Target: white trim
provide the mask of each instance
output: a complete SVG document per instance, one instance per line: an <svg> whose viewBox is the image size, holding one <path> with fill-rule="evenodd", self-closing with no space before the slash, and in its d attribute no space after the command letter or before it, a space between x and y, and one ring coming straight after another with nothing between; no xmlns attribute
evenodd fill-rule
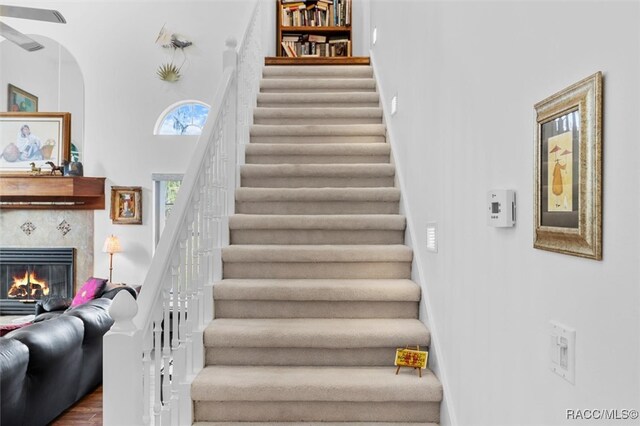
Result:
<svg viewBox="0 0 640 426"><path fill-rule="evenodd" d="M153 231L152 252L154 254L161 235L161 231L160 227L161 221L161 211L160 207L164 204L164 198L162 193L161 195L161 186L163 181L182 181L184 177L184 174L154 173L152 173L152 192L153 202L152 227Z"/></svg>
<svg viewBox="0 0 640 426"><path fill-rule="evenodd" d="M417 238L418 230L414 225L412 214L408 207L405 187L401 164L397 163L392 153L397 150L391 122L391 115L388 111L388 103L378 77L374 51L370 50L370 61L373 69L376 86L380 99L380 105L383 111L383 120L386 127L387 141L391 146L391 160L396 169L396 186L401 190L400 213L406 216L406 231L405 244L413 249L412 278L422 288L422 302L423 306L421 320L429 327L431 338L430 362L435 365L434 369L443 387L444 398L442 403L440 424L442 424L442 415L445 411L452 426L457 426L458 424L453 402L448 384L445 361L440 349L437 329L435 319L429 315L432 311L428 289L423 277L425 277L419 252L415 249L419 246Z"/></svg>
<svg viewBox="0 0 640 426"><path fill-rule="evenodd" d="M159 134L159 131L162 124L167 115L174 110L184 105L191 104L196 104L207 107L211 112L211 106L203 101L197 100L182 100L172 104L165 108L159 116L154 126L153 133L154 136L168 136Z"/></svg>

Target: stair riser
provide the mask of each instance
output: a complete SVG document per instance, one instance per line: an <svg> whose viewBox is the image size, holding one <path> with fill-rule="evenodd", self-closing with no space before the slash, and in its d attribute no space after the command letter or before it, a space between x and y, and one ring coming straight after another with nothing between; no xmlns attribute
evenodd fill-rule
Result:
<svg viewBox="0 0 640 426"><path fill-rule="evenodd" d="M260 84L260 93L325 93L346 92L350 93L359 92L375 92L375 81L372 79L334 79L325 80L319 79L297 79L293 80L281 79L263 79Z"/></svg>
<svg viewBox="0 0 640 426"><path fill-rule="evenodd" d="M373 78L372 72L348 73L343 72L341 73L332 73L312 72L310 73L301 74L287 73L263 73L263 80L281 80L285 79L290 81L293 80L306 80L308 81L320 79L324 80L333 79L369 79Z"/></svg>
<svg viewBox="0 0 640 426"><path fill-rule="evenodd" d="M257 105L259 107L264 107L271 108L269 107L280 108L284 107L297 108L332 108L337 107L341 108L348 107L356 108L361 107L379 107L379 102L315 102L311 101L307 102L285 102L262 101L258 100Z"/></svg>
<svg viewBox="0 0 640 426"><path fill-rule="evenodd" d="M343 202L339 201L311 202L254 202L236 201L236 212L248 214L305 214L309 215L326 214L399 214L399 202Z"/></svg>
<svg viewBox="0 0 640 426"><path fill-rule="evenodd" d="M399 318L414 319L418 318L418 302L379 302L357 301L269 301L256 300L215 300L215 318L222 318Z"/></svg>
<svg viewBox="0 0 640 426"><path fill-rule="evenodd" d="M316 244L332 244L336 245L347 244L404 244L404 231L400 230L329 230L325 229L319 230L289 229L291 230L281 229L283 230L273 229L268 230L262 229L242 229L240 230L231 230L231 244L277 244L281 245Z"/></svg>
<svg viewBox="0 0 640 426"><path fill-rule="evenodd" d="M254 118L254 124L281 125L288 125L293 123L300 124L318 125L325 124L379 124L383 121L381 117L348 117L344 118L340 117L315 117L306 116L302 117L269 118Z"/></svg>
<svg viewBox="0 0 640 426"><path fill-rule="evenodd" d="M194 421L279 421L283 422L304 421L337 421L346 422L350 421L373 422L389 421L402 422L438 422L440 413L440 403L419 401L413 402L383 402L379 401L367 402L298 401L282 402L250 401L225 401L221 402L199 401L194 401ZM390 366L390 380L393 379L393 368Z"/></svg>
<svg viewBox="0 0 640 426"><path fill-rule="evenodd" d="M284 262L225 262L223 266L223 278L319 278L336 279L343 278L356 279L360 278L367 279L377 278L382 279L388 278L409 279L411 274L411 262L319 262L315 263L301 262L290 263Z"/></svg>
<svg viewBox="0 0 640 426"><path fill-rule="evenodd" d="M393 364L396 347L376 348L329 349L297 348L226 348L206 347L206 365L247 365L270 366L343 366L347 367L368 366L389 366L391 376L393 369ZM423 342L410 342L416 344L427 345Z"/></svg>
<svg viewBox="0 0 640 426"><path fill-rule="evenodd" d="M299 177L294 176L288 177L275 177L264 176L260 177L241 177L241 187L266 188L311 188L340 187L344 188L351 187L394 187L394 180L393 176L374 177L332 177L328 176L308 177L309 176Z"/></svg>
<svg viewBox="0 0 640 426"><path fill-rule="evenodd" d="M318 155L256 155L247 154L245 160L245 164L364 164L362 163L372 164L389 163L390 159L389 155L372 156L352 156L346 155L342 156Z"/></svg>
<svg viewBox="0 0 640 426"><path fill-rule="evenodd" d="M321 88L313 86L307 87L301 87L299 88L294 86L288 87L261 87L261 93L280 93L284 94L291 93L343 93L362 92L371 93L375 92L375 87L352 85L353 86L338 87L340 86L333 87Z"/></svg>
<svg viewBox="0 0 640 426"><path fill-rule="evenodd" d="M333 67L329 66L321 67L308 66L304 67L289 67L283 66L281 67L267 67L263 69L263 78L295 79L299 78L303 79L308 78L322 79L329 78L373 78L373 71L372 67L363 66L353 67Z"/></svg>
<svg viewBox="0 0 640 426"><path fill-rule="evenodd" d="M386 138L382 135L343 135L315 135L293 136L284 136L280 135L266 136L251 135L250 140L251 143L263 143L278 144L282 143L297 144L339 143L386 143Z"/></svg>

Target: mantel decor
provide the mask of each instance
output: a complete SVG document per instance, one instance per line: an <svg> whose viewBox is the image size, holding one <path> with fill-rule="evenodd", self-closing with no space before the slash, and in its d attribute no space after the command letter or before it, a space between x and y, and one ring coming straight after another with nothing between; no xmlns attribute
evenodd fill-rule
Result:
<svg viewBox="0 0 640 426"><path fill-rule="evenodd" d="M111 212L110 214L113 224L142 224L142 187L136 187L112 186L111 191Z"/></svg>
<svg viewBox="0 0 640 426"><path fill-rule="evenodd" d="M71 114L67 112L10 112L0 114L0 173L30 172L32 168L31 163L35 163L35 167L41 168L48 161L59 164L65 160L69 160L70 150Z"/></svg>
<svg viewBox="0 0 640 426"><path fill-rule="evenodd" d="M597 73L551 96L535 105L537 116L536 146L535 150L534 247L541 249L598 260L602 260L602 72Z"/></svg>

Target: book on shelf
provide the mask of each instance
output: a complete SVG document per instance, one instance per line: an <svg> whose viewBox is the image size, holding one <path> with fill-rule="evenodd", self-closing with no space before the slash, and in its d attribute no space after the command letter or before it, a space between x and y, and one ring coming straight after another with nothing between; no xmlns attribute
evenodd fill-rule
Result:
<svg viewBox="0 0 640 426"><path fill-rule="evenodd" d="M307 34L298 36L296 41L292 40L282 41L281 43L283 54L282 56L293 57L305 57L309 56L322 57L344 57L352 55L352 41L343 39L326 42L326 37ZM325 41L316 41L316 37L325 39Z"/></svg>
<svg viewBox="0 0 640 426"><path fill-rule="evenodd" d="M281 0L281 22L282 26L309 26L316 27L351 26L351 0L317 0L297 1Z"/></svg>

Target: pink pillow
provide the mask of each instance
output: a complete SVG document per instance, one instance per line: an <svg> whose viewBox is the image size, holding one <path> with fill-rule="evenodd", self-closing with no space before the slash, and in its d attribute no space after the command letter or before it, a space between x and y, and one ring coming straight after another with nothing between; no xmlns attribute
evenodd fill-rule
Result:
<svg viewBox="0 0 640 426"><path fill-rule="evenodd" d="M108 280L104 279L91 277L87 280L79 290L75 296L71 304L71 308L78 306L96 298L102 291L104 287Z"/></svg>

